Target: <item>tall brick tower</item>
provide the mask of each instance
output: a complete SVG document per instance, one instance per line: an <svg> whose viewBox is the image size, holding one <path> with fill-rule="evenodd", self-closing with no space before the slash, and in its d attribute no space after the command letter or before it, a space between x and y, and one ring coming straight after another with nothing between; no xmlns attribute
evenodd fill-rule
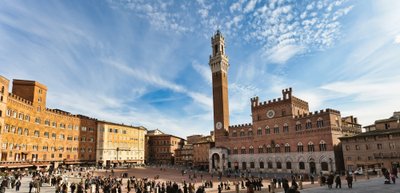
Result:
<svg viewBox="0 0 400 193"><path fill-rule="evenodd" d="M229 67L228 58L225 54L225 49L224 38L218 29L218 31L215 34L211 39L212 51L212 55L210 55L209 63L212 73L213 100L214 123L214 127L215 139L220 139L225 137L227 133L229 125L229 115L228 92L228 69Z"/></svg>

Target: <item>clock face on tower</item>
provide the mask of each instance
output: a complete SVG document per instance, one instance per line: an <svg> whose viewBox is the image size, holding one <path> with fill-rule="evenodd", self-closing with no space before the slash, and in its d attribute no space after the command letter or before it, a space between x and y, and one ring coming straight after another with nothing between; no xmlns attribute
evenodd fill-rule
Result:
<svg viewBox="0 0 400 193"><path fill-rule="evenodd" d="M273 118L275 114L274 110L268 110L267 113L267 117L269 118Z"/></svg>
<svg viewBox="0 0 400 193"><path fill-rule="evenodd" d="M221 122L217 122L216 124L216 128L219 129L223 128L222 127L222 123Z"/></svg>

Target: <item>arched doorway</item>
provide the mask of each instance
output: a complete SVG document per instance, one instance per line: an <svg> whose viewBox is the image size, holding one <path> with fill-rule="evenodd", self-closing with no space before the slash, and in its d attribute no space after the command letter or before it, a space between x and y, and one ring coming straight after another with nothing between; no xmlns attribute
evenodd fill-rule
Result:
<svg viewBox="0 0 400 193"><path fill-rule="evenodd" d="M214 153L212 156L212 168L213 170L217 170L219 169L221 160L219 155L218 153Z"/></svg>

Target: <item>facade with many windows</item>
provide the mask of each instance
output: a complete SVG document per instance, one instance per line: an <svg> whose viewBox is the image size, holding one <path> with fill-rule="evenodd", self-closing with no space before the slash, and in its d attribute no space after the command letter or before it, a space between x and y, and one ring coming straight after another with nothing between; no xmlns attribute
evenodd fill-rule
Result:
<svg viewBox="0 0 400 193"><path fill-rule="evenodd" d="M46 107L47 87L39 82L26 80L13 80L12 85L12 92L9 92L9 80L0 76L0 142L1 146L0 151L0 167L5 168L31 167L34 166L40 167L53 165L55 167L60 164L68 165L77 164L94 164L96 160L96 149L98 120L81 115L77 115L58 109L51 109ZM144 141L141 141L141 147L144 147Z"/></svg>
<svg viewBox="0 0 400 193"><path fill-rule="evenodd" d="M182 148L185 143L185 140L179 137L172 135L161 133L154 133L152 132L146 136L147 146L148 153L145 155L149 156L146 159L146 163L151 164L174 165L175 163L175 150L180 149Z"/></svg>
<svg viewBox="0 0 400 193"><path fill-rule="evenodd" d="M145 136L147 131L145 128L141 127L128 126L126 125L102 121L98 121L97 130L97 148L96 161L101 165L106 166L126 164L143 164L145 157Z"/></svg>
<svg viewBox="0 0 400 193"><path fill-rule="evenodd" d="M346 169L350 171L355 170L360 167L364 169L378 169L382 167L391 168L400 166L400 112L394 112L390 118L375 121L373 125L366 126L367 131L354 136L349 136L341 137L340 139L342 143L343 153L344 160Z"/></svg>
<svg viewBox="0 0 400 193"><path fill-rule="evenodd" d="M246 171L258 171L288 173L292 172L303 173L316 173L334 171L343 169L339 136L352 135L361 131L361 127L355 118L351 117L342 119L340 111L329 109L311 112L307 102L292 95L292 88L282 90L282 98L265 101L260 101L258 97L250 98L252 123L236 125L229 125L228 81L228 58L225 54L225 45L224 38L219 31L211 38L212 52L209 63L212 73L214 120L215 147L211 149L209 155L211 172L221 172L237 170Z"/></svg>

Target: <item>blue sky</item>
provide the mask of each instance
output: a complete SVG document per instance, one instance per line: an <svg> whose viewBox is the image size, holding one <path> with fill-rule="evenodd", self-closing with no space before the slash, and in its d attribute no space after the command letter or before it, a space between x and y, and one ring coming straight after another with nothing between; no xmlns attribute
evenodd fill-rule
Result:
<svg viewBox="0 0 400 193"><path fill-rule="evenodd" d="M0 74L9 79L25 79L36 80L48 86L48 106L115 122L144 126L150 129L158 128L166 132L183 137L192 134L207 134L213 129L211 75L208 65L208 57L211 52L210 38L217 28L224 34L226 41L226 52L230 60L229 79L230 121L232 125L250 122L250 97L258 95L262 101L280 97L282 88L292 87L296 96L308 101L312 111L328 108L340 110L343 116L355 115L363 125L371 124L375 120L391 116L392 112L400 110L400 1L338 0L297 1L293 0L254 0L216 1L212 0L182 1L165 0L151 1L147 0L71 1L42 0L32 1L0 1Z"/></svg>

